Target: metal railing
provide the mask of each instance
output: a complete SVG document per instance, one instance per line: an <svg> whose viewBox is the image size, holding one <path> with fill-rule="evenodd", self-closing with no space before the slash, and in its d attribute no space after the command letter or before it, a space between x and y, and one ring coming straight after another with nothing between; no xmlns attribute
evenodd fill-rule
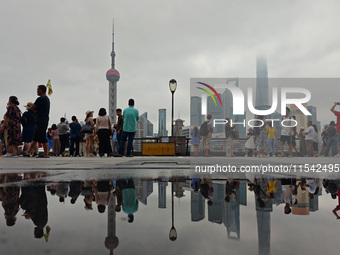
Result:
<svg viewBox="0 0 340 255"><path fill-rule="evenodd" d="M226 152L226 138L212 138L210 156L225 156ZM151 142L160 143L165 138L155 137L144 137L140 138L135 138L133 145L133 151L134 155L142 155L142 146L143 142ZM191 146L191 138L181 137L185 140L185 144L179 144L181 145L176 144L176 155L186 156L190 156L190 153L193 153L193 146ZM233 151L234 155L239 156L245 156L245 148L246 138L240 138L238 139L234 139L234 144ZM280 140L278 139L275 144L276 152L280 152ZM199 148L200 154L203 154L203 144L201 141ZM301 147L300 146L300 142L297 138L296 143L297 148ZM182 147L179 151L178 147ZM171 139L171 137L168 138Z"/></svg>

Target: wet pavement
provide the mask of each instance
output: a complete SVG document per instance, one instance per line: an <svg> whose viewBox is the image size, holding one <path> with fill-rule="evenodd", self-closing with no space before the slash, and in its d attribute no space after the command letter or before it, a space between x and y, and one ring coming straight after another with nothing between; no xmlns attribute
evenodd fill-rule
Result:
<svg viewBox="0 0 340 255"><path fill-rule="evenodd" d="M208 175L193 177L185 175L174 175L170 177L145 178L137 177L123 178L113 175L109 178L98 174L96 178L84 178L80 175L69 175L73 171L62 173L48 171L0 174L0 196L2 205L0 211L0 241L2 254L188 254L276 254L299 253L315 254L336 252L339 222L332 210L340 208L338 197L340 193L339 181L319 178L274 178L265 175L245 174L245 178L237 178L232 173L223 179L213 179ZM268 187L272 188L270 194Z"/></svg>

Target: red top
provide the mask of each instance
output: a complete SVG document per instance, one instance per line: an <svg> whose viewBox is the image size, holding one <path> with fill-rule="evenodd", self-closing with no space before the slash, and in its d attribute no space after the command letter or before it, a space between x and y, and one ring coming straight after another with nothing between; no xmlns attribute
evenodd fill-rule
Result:
<svg viewBox="0 0 340 255"><path fill-rule="evenodd" d="M340 131L340 112L338 111L334 111L334 113L337 117L337 123L336 130L339 131Z"/></svg>
<svg viewBox="0 0 340 255"><path fill-rule="evenodd" d="M340 209L340 190L337 191L338 195L338 204L336 208L336 211L339 211Z"/></svg>

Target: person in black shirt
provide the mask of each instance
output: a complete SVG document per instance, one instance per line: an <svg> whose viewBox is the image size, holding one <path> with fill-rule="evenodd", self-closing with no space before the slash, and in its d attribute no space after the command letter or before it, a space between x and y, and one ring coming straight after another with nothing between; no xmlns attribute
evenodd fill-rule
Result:
<svg viewBox="0 0 340 255"><path fill-rule="evenodd" d="M46 131L48 126L50 106L50 101L46 94L47 89L45 85L39 85L37 88L37 95L39 96L36 100L31 108L31 110L35 112L37 117L36 120L36 127L32 142L28 151L26 152L25 156L29 156L35 147L38 141L39 142L43 144L44 152L43 157L48 159L49 155L48 156L49 151L48 144L46 136Z"/></svg>

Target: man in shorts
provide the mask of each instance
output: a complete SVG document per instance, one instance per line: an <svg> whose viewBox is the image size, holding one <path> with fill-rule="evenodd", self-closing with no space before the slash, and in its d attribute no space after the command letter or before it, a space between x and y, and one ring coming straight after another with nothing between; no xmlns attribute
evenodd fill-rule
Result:
<svg viewBox="0 0 340 255"><path fill-rule="evenodd" d="M340 103L334 102L334 104L330 110L332 111L337 118L336 130L337 132L337 145L338 155L337 153L336 157L340 157L340 111L336 111L335 108L338 105L340 105Z"/></svg>
<svg viewBox="0 0 340 255"><path fill-rule="evenodd" d="M285 155L284 152L284 146L287 141L288 149L287 153L290 158L292 155L292 126L292 122L289 115L290 115L290 110L287 106L286 108L286 114L284 118L283 117L282 122L284 122L285 126L282 126L281 130L280 145L281 155L279 155L283 157Z"/></svg>
<svg viewBox="0 0 340 255"><path fill-rule="evenodd" d="M48 126L49 118L50 105L50 101L46 94L47 89L45 85L39 85L37 88L37 95L39 96L34 103L31 108L36 114L36 127L32 142L29 149L24 156L29 156L35 147L38 142L42 143L44 151L43 156L41 157L48 158L49 156L49 151L48 144L46 136L46 131Z"/></svg>

